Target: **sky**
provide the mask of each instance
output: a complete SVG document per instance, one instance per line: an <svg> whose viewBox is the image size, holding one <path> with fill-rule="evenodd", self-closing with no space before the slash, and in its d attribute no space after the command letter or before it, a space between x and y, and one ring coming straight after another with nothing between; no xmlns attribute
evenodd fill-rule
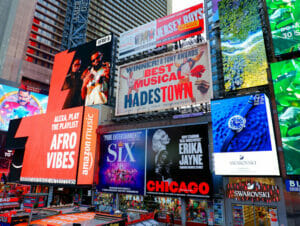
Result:
<svg viewBox="0 0 300 226"><path fill-rule="evenodd" d="M172 3L172 13L173 13L177 12L186 8L188 8L195 5L200 3L204 1L202 0L173 0Z"/></svg>

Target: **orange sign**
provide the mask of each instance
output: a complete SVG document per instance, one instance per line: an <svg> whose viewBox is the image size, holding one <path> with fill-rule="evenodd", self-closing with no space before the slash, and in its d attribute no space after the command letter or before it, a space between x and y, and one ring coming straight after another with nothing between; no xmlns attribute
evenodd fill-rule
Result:
<svg viewBox="0 0 300 226"><path fill-rule="evenodd" d="M97 136L96 132L98 120L98 110L96 109L86 107L85 109L83 123L82 135L80 153L80 158L79 162L78 171L77 184L93 184L94 168L96 150Z"/></svg>

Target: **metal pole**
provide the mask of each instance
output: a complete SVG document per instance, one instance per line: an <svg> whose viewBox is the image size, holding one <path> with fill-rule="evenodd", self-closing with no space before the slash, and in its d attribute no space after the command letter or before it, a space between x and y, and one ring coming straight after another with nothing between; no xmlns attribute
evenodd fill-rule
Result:
<svg viewBox="0 0 300 226"><path fill-rule="evenodd" d="M119 210L119 193L116 193L116 210Z"/></svg>
<svg viewBox="0 0 300 226"><path fill-rule="evenodd" d="M186 214L187 216L186 209L186 200L185 198L181 198L181 218L182 226L186 226Z"/></svg>

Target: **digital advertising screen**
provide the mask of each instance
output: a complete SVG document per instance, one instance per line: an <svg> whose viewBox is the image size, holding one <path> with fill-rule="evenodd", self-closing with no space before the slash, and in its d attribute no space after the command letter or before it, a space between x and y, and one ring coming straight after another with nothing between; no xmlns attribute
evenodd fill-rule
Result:
<svg viewBox="0 0 300 226"><path fill-rule="evenodd" d="M112 54L113 38L111 34L102 38L78 46L62 52L55 55L54 63L49 93L53 93L53 89L56 95L49 95L50 109L66 109L85 105L86 106L104 104L108 103L110 89L109 85L113 79L111 76L111 68L113 63Z"/></svg>
<svg viewBox="0 0 300 226"><path fill-rule="evenodd" d="M297 51L300 51L300 23L299 25L300 17L300 10L299 12L300 4L300 0L287 1L285 0L279 0L275 1L271 0L266 0L267 7L272 38L275 55L279 55Z"/></svg>
<svg viewBox="0 0 300 226"><path fill-rule="evenodd" d="M219 9L219 15L221 34L221 48L222 52L223 68L225 91L229 91L252 87L264 85L268 84L267 75L267 69L268 67L262 29L257 0L223 0L218 3Z"/></svg>
<svg viewBox="0 0 300 226"><path fill-rule="evenodd" d="M13 119L21 118L34 115L45 113L47 108L48 96L42 94L31 92L26 90L13 87L1 84L0 85L0 130L4 131L8 130L10 120Z"/></svg>
<svg viewBox="0 0 300 226"><path fill-rule="evenodd" d="M119 60L129 56L158 47L183 39L187 38L192 36L201 34L205 40L206 36L205 29L205 16L204 12L203 3L199 4L156 20L132 29L120 34L119 53Z"/></svg>
<svg viewBox="0 0 300 226"><path fill-rule="evenodd" d="M145 160L146 130L139 130L137 131L116 132L112 133L102 134L100 140L100 158L99 183L96 188L101 192L113 192L137 194L144 195L145 171Z"/></svg>
<svg viewBox="0 0 300 226"><path fill-rule="evenodd" d="M242 96L234 98L216 100L212 100L211 107L213 139L214 152L213 154L215 175L221 175L280 175L275 141L271 114L270 110L269 99L265 94L256 94L254 95Z"/></svg>
<svg viewBox="0 0 300 226"><path fill-rule="evenodd" d="M211 183L211 176L209 168L208 149L208 124L199 124L197 125L189 125L173 127L168 127L148 129L147 133L147 152L146 195L153 195L186 196L193 197L202 197L209 198L212 190Z"/></svg>
<svg viewBox="0 0 300 226"><path fill-rule="evenodd" d="M212 5L213 9L212 7L213 11L213 22L215 22L219 20L219 15L218 6L218 2L222 0L212 0Z"/></svg>
<svg viewBox="0 0 300 226"><path fill-rule="evenodd" d="M300 161L299 163L300 155L300 109L300 58L293 59L270 64L273 83L278 116L280 128L281 138L282 143L285 162L286 171L287 175L300 175Z"/></svg>
<svg viewBox="0 0 300 226"><path fill-rule="evenodd" d="M126 115L173 108L176 107L209 102L212 96L212 88L210 64L210 58L208 48L208 44L200 44L195 47L165 54L129 64L123 65L119 68L118 89L117 87L116 115Z"/></svg>

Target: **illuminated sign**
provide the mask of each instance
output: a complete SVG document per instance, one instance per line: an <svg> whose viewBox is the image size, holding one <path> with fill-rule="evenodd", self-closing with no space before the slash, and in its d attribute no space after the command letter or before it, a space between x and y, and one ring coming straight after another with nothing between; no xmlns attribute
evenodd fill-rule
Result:
<svg viewBox="0 0 300 226"><path fill-rule="evenodd" d="M300 181L298 180L285 180L286 188L287 191L290 192L300 192Z"/></svg>
<svg viewBox="0 0 300 226"><path fill-rule="evenodd" d="M145 148L146 133L144 129L139 131L134 131L110 133L101 135L100 160L99 180L100 182L97 188L103 192L117 192L137 194L144 194L144 182L145 160Z"/></svg>
<svg viewBox="0 0 300 226"><path fill-rule="evenodd" d="M159 57L145 59L145 60L121 66L119 72L118 88L116 106L116 115L134 114L139 113L172 108L182 106L209 102L212 96L212 87L209 56L207 43L195 47L158 56Z"/></svg>
<svg viewBox="0 0 300 226"><path fill-rule="evenodd" d="M205 31L204 12L203 3L202 3L186 9L148 23L132 29L123 33L120 35L119 54L119 59L121 59L138 53L158 47L183 39L196 35L202 34L204 39L206 36Z"/></svg>
<svg viewBox="0 0 300 226"><path fill-rule="evenodd" d="M247 96L217 100L213 100L211 104L214 153L214 169L216 175L279 175L279 170L276 147L269 102L268 97L264 94L258 94Z"/></svg>
<svg viewBox="0 0 300 226"><path fill-rule="evenodd" d="M267 75L267 71L268 66L266 57L265 48L259 12L258 5L256 0L243 0L239 1L233 0L223 0L219 2L219 10L221 34L221 44L225 90L228 91L252 87L268 84Z"/></svg>
<svg viewBox="0 0 300 226"><path fill-rule="evenodd" d="M174 127L166 127L162 128L148 129L147 138L147 164L146 187L146 194L183 196L196 197L209 197L211 193L211 177L209 169L208 154L208 128L206 124L200 124L198 125L189 125Z"/></svg>
<svg viewBox="0 0 300 226"><path fill-rule="evenodd" d="M300 17L299 9L300 5L300 0L289 1L283 0L271 1L273 0L266 0L267 7L268 11L270 26L272 34L273 45L274 47L275 55L279 55L292 52L299 51L300 49L300 23L299 25Z"/></svg>
<svg viewBox="0 0 300 226"><path fill-rule="evenodd" d="M0 84L0 130L8 131L9 123L11 119L15 119L45 113L47 108L48 96L42 94L36 93L13 87Z"/></svg>
<svg viewBox="0 0 300 226"><path fill-rule="evenodd" d="M300 157L300 117L299 119L300 111L300 98L299 89L300 73L299 75L300 67L300 58L293 59L270 64L272 75L273 83L278 116L283 150L285 162L286 170L287 175L300 175L300 165L299 161Z"/></svg>

